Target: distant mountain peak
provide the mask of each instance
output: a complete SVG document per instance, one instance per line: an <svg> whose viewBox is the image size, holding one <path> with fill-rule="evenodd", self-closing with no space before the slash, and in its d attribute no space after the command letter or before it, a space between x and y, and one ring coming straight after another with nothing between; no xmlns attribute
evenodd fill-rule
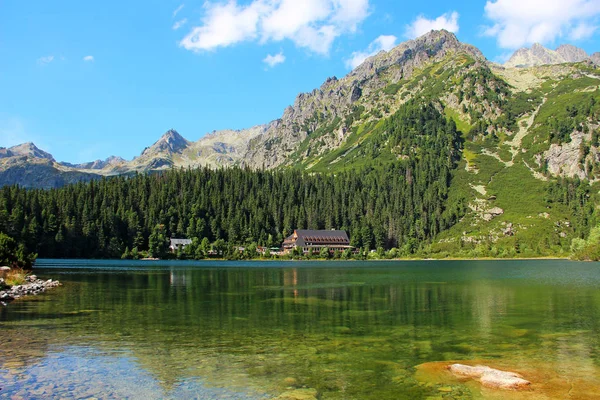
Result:
<svg viewBox="0 0 600 400"><path fill-rule="evenodd" d="M190 146L190 142L188 141L175 130L174 129L170 129L155 143L150 147L144 150L141 156L154 156L160 154L165 155L165 154L169 155L175 153L180 153Z"/></svg>
<svg viewBox="0 0 600 400"><path fill-rule="evenodd" d="M22 144L14 146L8 149L8 152L15 156L24 156L30 158L36 158L49 160L54 161L54 157L51 154L39 149L33 142L27 142Z"/></svg>
<svg viewBox="0 0 600 400"><path fill-rule="evenodd" d="M101 170L107 167L115 167L126 163L127 161L121 157L115 156L111 156L104 160L98 160L90 162L75 164L65 162L61 162L60 164L67 167L71 168L87 170Z"/></svg>
<svg viewBox="0 0 600 400"><path fill-rule="evenodd" d="M412 64L412 66L417 67L431 59L440 59L450 53L460 51L467 53L477 59L482 60L486 59L483 55L476 47L460 42L454 33L443 29L441 30L433 30L417 38L403 42L388 51L382 51L368 58L360 65L350 72L349 77L357 76L361 79L366 79L373 76L378 71L396 65Z"/></svg>
<svg viewBox="0 0 600 400"><path fill-rule="evenodd" d="M582 49L570 44L562 44L555 50L548 49L539 43L535 43L529 48L525 48L518 49L504 65L506 67L513 68L566 63L580 62L589 59L588 54Z"/></svg>

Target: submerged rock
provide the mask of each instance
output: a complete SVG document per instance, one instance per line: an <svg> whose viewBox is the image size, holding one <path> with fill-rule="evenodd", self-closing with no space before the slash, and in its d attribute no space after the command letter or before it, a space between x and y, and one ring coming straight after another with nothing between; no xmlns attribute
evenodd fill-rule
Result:
<svg viewBox="0 0 600 400"><path fill-rule="evenodd" d="M284 392L274 400L317 400L318 390L310 388L305 389L298 389L290 391Z"/></svg>
<svg viewBox="0 0 600 400"><path fill-rule="evenodd" d="M531 384L530 382L522 378L522 376L516 373L498 370L485 366L471 366L460 364L453 364L448 367L452 374L480 380L479 381L484 387L496 389L509 389L520 390L529 388Z"/></svg>

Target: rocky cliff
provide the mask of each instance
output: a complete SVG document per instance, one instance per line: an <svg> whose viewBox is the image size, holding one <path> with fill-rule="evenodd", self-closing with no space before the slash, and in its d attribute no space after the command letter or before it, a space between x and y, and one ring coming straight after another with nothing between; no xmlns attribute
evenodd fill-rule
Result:
<svg viewBox="0 0 600 400"><path fill-rule="evenodd" d="M591 58L588 55L584 50L572 45L561 45L555 50L551 50L546 48L537 42L530 48L522 48L516 51L503 66L510 68L519 68L545 65L580 62Z"/></svg>
<svg viewBox="0 0 600 400"><path fill-rule="evenodd" d="M293 105L286 109L281 119L275 121L268 130L251 141L249 150L244 160L244 164L253 167L272 168L290 162L290 157L309 136L324 127L328 127L332 134L329 138L323 138L319 151L323 152L339 146L351 131L351 124L333 123L338 119L345 119L360 107L368 111L378 105L374 99L387 86L411 79L416 71L429 64L441 61L451 54L466 54L483 63L485 59L479 50L472 46L460 43L454 34L443 30L431 32L417 39L405 42L388 52L383 51L365 61L345 77L340 79L333 77L326 80L318 89L298 95ZM399 105L397 101L387 110L391 111Z"/></svg>

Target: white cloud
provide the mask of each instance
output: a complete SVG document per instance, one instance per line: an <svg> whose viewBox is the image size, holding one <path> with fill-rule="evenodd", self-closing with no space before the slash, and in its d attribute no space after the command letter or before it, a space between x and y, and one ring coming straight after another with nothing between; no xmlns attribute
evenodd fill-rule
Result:
<svg viewBox="0 0 600 400"><path fill-rule="evenodd" d="M598 28L598 26L591 25L586 22L581 22L572 29L569 33L569 38L575 41L585 39L591 37Z"/></svg>
<svg viewBox="0 0 600 400"><path fill-rule="evenodd" d="M485 16L492 21L492 25L485 28L484 35L495 37L499 46L506 49L514 49L535 43L545 43L552 42L561 37L568 37L573 40L578 40L590 37L598 27L592 23L600 14L600 0L492 0L487 2L485 8Z"/></svg>
<svg viewBox="0 0 600 400"><path fill-rule="evenodd" d="M225 47L243 41L257 38L258 23L261 15L264 11L265 5L259 0L257 0L250 5L245 7L238 6L234 0L226 4L217 4L205 3L206 14L203 20L204 24L193 28L191 32L180 42L181 46L189 50L199 51L204 50L213 50L219 47Z"/></svg>
<svg viewBox="0 0 600 400"><path fill-rule="evenodd" d="M49 56L40 57L37 61L38 65L46 65L50 63L54 60L54 56L53 55L49 55Z"/></svg>
<svg viewBox="0 0 600 400"><path fill-rule="evenodd" d="M282 63L285 62L286 58L283 54L283 52L281 52L275 55L267 55L263 61L265 63L270 67L272 68L277 65Z"/></svg>
<svg viewBox="0 0 600 400"><path fill-rule="evenodd" d="M413 23L406 27L406 36L412 39L416 38L433 30L439 30L443 29L456 34L459 30L459 23L458 25L459 14L455 11L450 13L446 13L434 19L428 19L422 15L418 16Z"/></svg>
<svg viewBox="0 0 600 400"><path fill-rule="evenodd" d="M237 0L230 0L226 3L217 3L205 2L205 13L201 25L193 28L190 33L181 40L180 45L188 50L199 51L209 51L247 41L257 41L262 44L271 41L291 40L299 47L306 48L315 53L328 54L335 39L345 33L355 32L358 25L368 16L369 0L255 0L245 5L239 5Z"/></svg>
<svg viewBox="0 0 600 400"><path fill-rule="evenodd" d="M90 55L83 57L83 61L88 62L93 62L95 61L94 56Z"/></svg>
<svg viewBox="0 0 600 400"><path fill-rule="evenodd" d="M178 13L184 8L185 4L182 4L176 8L173 12L173 18L175 18Z"/></svg>
<svg viewBox="0 0 600 400"><path fill-rule="evenodd" d="M388 51L396 46L397 37L392 35L382 35L370 43L366 51L361 51L353 52L350 58L345 61L346 67L350 69L354 69L361 64L368 58L382 51Z"/></svg>
<svg viewBox="0 0 600 400"><path fill-rule="evenodd" d="M182 20L176 21L172 27L173 30L177 30L183 26L187 23L187 18L183 18Z"/></svg>

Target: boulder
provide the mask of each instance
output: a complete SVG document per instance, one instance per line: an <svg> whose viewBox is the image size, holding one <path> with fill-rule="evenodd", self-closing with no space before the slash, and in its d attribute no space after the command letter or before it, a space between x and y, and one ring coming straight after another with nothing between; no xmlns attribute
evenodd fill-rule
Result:
<svg viewBox="0 0 600 400"><path fill-rule="evenodd" d="M448 367L451 372L455 375L470 378L477 380L485 387L495 389L506 389L521 390L529 388L531 383L518 374L513 372L503 371L484 366L471 366L459 364L453 364Z"/></svg>
<svg viewBox="0 0 600 400"><path fill-rule="evenodd" d="M14 297L10 294L6 292L2 292L0 295L0 301L9 301L14 300Z"/></svg>
<svg viewBox="0 0 600 400"><path fill-rule="evenodd" d="M483 219L488 222L495 218L496 217L501 215L504 214L504 210L498 207L494 207L485 211L483 215Z"/></svg>
<svg viewBox="0 0 600 400"><path fill-rule="evenodd" d="M503 229L503 234L506 236L514 236L513 224L512 223L508 223L505 229Z"/></svg>
<svg viewBox="0 0 600 400"><path fill-rule="evenodd" d="M11 268L7 266L4 266L0 267L0 278L6 278L7 274L10 272Z"/></svg>

